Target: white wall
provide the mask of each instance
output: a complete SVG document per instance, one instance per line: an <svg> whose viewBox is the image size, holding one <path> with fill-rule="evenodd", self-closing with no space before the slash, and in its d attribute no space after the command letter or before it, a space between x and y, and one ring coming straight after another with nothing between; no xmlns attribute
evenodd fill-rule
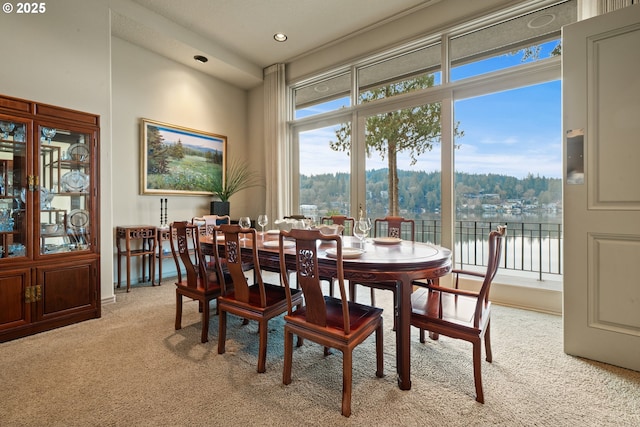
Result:
<svg viewBox="0 0 640 427"><path fill-rule="evenodd" d="M113 179L114 196L113 201L113 226L143 224L160 225L160 197L168 199L168 221L186 220L209 212L210 196L140 195L140 119L144 118L227 136L227 147L229 159L244 157L250 152L247 127L247 92L120 39L113 37L112 45L113 156L115 160ZM249 197L240 193L231 199L231 214L235 216L246 213L255 217L260 207L252 205L250 210L245 200ZM163 265L163 277L176 270L173 261L169 259ZM132 281L138 277L137 270L132 275Z"/></svg>
<svg viewBox="0 0 640 427"><path fill-rule="evenodd" d="M5 46L0 74L0 94L22 98L98 114L101 120L100 146L101 224L101 297L104 302L114 300L115 264L114 228L118 225L141 224L159 225L159 196L144 196L139 194L139 119L146 118L228 136L228 153L231 158L246 156L250 159L261 159L260 149L249 149L247 92L111 36L108 2L97 0L59 0L47 3L47 11L41 15L0 14L0 36ZM166 196L168 200L168 220L188 219L208 212L211 197L188 197ZM232 215L248 214L256 217L264 207L257 190L240 193L232 198ZM165 261L165 269L169 275L176 269L173 263ZM265 166L261 163L256 167L261 170ZM131 279L138 277L135 269Z"/></svg>
<svg viewBox="0 0 640 427"><path fill-rule="evenodd" d="M101 265L102 298L113 294L111 285L113 277L110 254L113 248L111 217L111 119L110 92L111 88L109 51L111 38L108 6L103 0L59 0L46 2L46 11L42 14L0 14L0 39L3 47L2 64L0 68L0 93L6 95L88 112L100 115L101 169L101 252L108 255Z"/></svg>

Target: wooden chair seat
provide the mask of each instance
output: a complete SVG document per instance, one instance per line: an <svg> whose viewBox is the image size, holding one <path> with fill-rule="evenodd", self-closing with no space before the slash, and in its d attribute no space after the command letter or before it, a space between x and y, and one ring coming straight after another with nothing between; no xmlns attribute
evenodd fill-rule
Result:
<svg viewBox="0 0 640 427"><path fill-rule="evenodd" d="M491 302L483 305L479 317L480 321L477 327L474 325L477 295L473 296L455 295L450 293L447 287L440 293L438 286L430 286L429 289L419 289L412 293L412 314L415 326L420 325L423 333L425 329L431 331L437 328L446 328L453 333L469 336L477 336L485 330L490 318ZM437 314L437 306L441 304L441 317L428 314L429 310L435 310L429 306L434 306ZM443 335L451 336L448 332ZM420 342L424 342L423 336Z"/></svg>
<svg viewBox="0 0 640 427"><path fill-rule="evenodd" d="M412 311L410 319L411 325L420 328L420 342L425 343L424 331L428 330L432 339L437 340L440 334L456 339L462 339L472 344L475 389L477 402L484 403L481 372L481 347L483 339L485 344L486 361L492 362L492 353L490 339L490 326L491 304L488 298L491 284L497 272L501 257L502 239L506 233L506 227L499 226L497 231L492 231L489 236L488 265L485 274L457 269L452 271L454 278L454 287L443 287L432 281L423 282L412 294ZM482 278L482 285L478 291L459 289L459 279L464 276L469 276L473 278Z"/></svg>
<svg viewBox="0 0 640 427"><path fill-rule="evenodd" d="M370 319L382 315L383 310L379 308L369 306L355 303L349 304L349 334L344 334L344 318L342 308L342 300L325 295L324 299L326 307L326 325L321 327L306 321L306 307L297 310L290 315L285 316L286 320L294 324L298 327L323 334L333 334L337 340L346 342L346 341L355 339L358 335L366 334L365 338L369 336L371 332L366 329L366 326L370 324Z"/></svg>
<svg viewBox="0 0 640 427"><path fill-rule="evenodd" d="M279 314L283 313L286 308L286 301L285 290L280 286L267 283L264 284L266 304L263 308L261 305L261 294L260 287L257 283L249 287L249 298L247 302L244 302L236 299L234 291L225 295L222 302L223 304L228 300L233 300L238 307L245 307L245 310L266 313L270 310L280 310Z"/></svg>
<svg viewBox="0 0 640 427"><path fill-rule="evenodd" d="M197 283L195 287L189 285L188 281L184 280L175 283L177 287L183 295L193 298L189 294L199 295L201 294L207 296L216 294L220 295L221 287L217 284L213 286L209 283L208 285L205 281L198 279ZM212 278L212 276L209 277Z"/></svg>

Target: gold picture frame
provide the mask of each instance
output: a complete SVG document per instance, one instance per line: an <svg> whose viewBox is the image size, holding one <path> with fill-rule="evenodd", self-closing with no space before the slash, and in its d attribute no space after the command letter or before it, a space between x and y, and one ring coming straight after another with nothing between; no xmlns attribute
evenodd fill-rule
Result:
<svg viewBox="0 0 640 427"><path fill-rule="evenodd" d="M213 183L219 180L223 182L225 173L227 136L202 131L146 119L141 119L141 138L140 193L144 195L154 194L181 195L212 195L211 190Z"/></svg>

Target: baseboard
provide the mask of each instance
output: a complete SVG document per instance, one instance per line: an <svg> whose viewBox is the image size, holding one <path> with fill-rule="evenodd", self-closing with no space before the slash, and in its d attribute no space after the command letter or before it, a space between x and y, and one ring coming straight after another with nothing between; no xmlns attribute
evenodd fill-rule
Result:
<svg viewBox="0 0 640 427"><path fill-rule="evenodd" d="M495 278L490 291L490 300L496 304L559 315L562 315L562 282L558 281L542 281L528 280L518 277L511 277L504 275ZM478 290L481 282L474 280L461 280L460 287L464 289Z"/></svg>
<svg viewBox="0 0 640 427"><path fill-rule="evenodd" d="M115 303L116 301L116 297L117 296L114 295L104 298L101 299L101 305L105 305Z"/></svg>

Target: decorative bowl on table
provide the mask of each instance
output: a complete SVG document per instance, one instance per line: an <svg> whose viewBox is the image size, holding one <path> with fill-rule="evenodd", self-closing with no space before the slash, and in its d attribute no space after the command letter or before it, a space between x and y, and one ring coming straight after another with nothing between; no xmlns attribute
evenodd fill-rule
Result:
<svg viewBox="0 0 640 427"><path fill-rule="evenodd" d="M281 220L274 220L274 224L279 230L283 230L288 232L292 229L304 229L305 227L304 221L300 220L290 219L285 219Z"/></svg>
<svg viewBox="0 0 640 427"><path fill-rule="evenodd" d="M315 228L319 230L321 234L328 235L342 234L343 231L345 226L336 224L329 225L323 224L325 225L320 225L316 227Z"/></svg>

